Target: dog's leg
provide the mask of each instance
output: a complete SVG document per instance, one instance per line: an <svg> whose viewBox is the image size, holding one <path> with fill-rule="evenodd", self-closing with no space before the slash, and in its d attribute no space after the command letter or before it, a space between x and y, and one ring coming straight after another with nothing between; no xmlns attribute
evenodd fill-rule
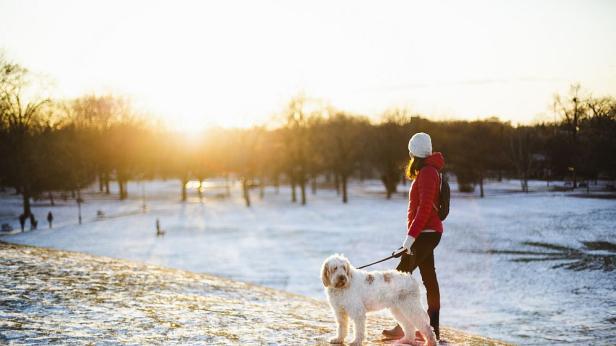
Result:
<svg viewBox="0 0 616 346"><path fill-rule="evenodd" d="M348 331L348 319L349 321L348 314L342 309L337 309L335 313L337 325L337 336L330 339L329 338L329 342L333 344L340 344L344 343L344 340L347 335Z"/></svg>
<svg viewBox="0 0 616 346"><path fill-rule="evenodd" d="M400 344L407 344L411 343L414 339L415 333L415 328L408 317L403 311L404 310L397 307L391 307L390 310L392 314L402 328L404 332L404 336L400 340L395 343Z"/></svg>
<svg viewBox="0 0 616 346"><path fill-rule="evenodd" d="M407 310L409 312L408 316L411 321L414 325L420 332L425 340L426 340L428 345L433 346L437 345L436 337L429 323L429 317L426 311L421 308L416 308Z"/></svg>
<svg viewBox="0 0 616 346"><path fill-rule="evenodd" d="M354 340L348 346L360 346L363 341L365 333L365 326L366 316L365 312L359 312L351 316L353 320L354 326Z"/></svg>

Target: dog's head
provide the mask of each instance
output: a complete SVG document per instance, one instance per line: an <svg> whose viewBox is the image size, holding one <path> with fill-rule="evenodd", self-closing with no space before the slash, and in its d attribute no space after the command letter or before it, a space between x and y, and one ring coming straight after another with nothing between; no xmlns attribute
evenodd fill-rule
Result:
<svg viewBox="0 0 616 346"><path fill-rule="evenodd" d="M336 254L327 258L323 263L321 273L321 278L325 287L340 288L345 288L349 286L352 273L352 268L347 258L342 255Z"/></svg>

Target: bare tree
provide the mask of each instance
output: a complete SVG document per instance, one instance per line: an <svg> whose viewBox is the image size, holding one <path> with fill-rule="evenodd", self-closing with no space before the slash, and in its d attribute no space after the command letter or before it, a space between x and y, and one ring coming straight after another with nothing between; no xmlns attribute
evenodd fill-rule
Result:
<svg viewBox="0 0 616 346"><path fill-rule="evenodd" d="M555 95L553 104L554 110L561 118L570 135L570 169L572 173L573 188L577 188L577 169L579 157L578 134L580 121L587 116L587 110L584 103L582 102L581 87L579 83L571 85L568 98L564 99L559 95Z"/></svg>
<svg viewBox="0 0 616 346"><path fill-rule="evenodd" d="M511 131L510 136L510 158L516 168L521 184L522 192L528 192L528 182L531 170L533 166L534 140L533 128L523 126L519 126Z"/></svg>
<svg viewBox="0 0 616 346"><path fill-rule="evenodd" d="M348 203L348 181L350 177L356 169L358 160L366 151L366 135L369 122L366 118L360 117L355 117L339 111L331 111L330 116L325 123L325 131L322 132L322 144L324 145L325 161L327 166L339 177L341 186L343 203Z"/></svg>
<svg viewBox="0 0 616 346"><path fill-rule="evenodd" d="M400 174L403 170L404 163L408 158L407 143L409 136L408 126L412 115L407 110L401 109L394 109L385 113L380 123L371 127L368 150L372 165L378 170L381 180L385 187L387 200L397 191L397 185L401 181Z"/></svg>
<svg viewBox="0 0 616 346"><path fill-rule="evenodd" d="M23 196L23 213L26 217L31 216L30 199L37 193L35 183L39 175L44 173L36 170L36 163L33 159L37 149L32 139L35 135L43 129L46 122L44 108L51 101L47 98L41 97L26 97L27 89L38 86L30 78L28 70L21 66L8 61L0 55L0 127L2 131L2 141L3 145L2 156L8 163L4 168L5 183L14 186Z"/></svg>
<svg viewBox="0 0 616 346"><path fill-rule="evenodd" d="M284 114L285 120L286 121L284 135L286 169L287 175L291 184L292 202L296 202L296 186L299 186L301 195L301 204L305 205L307 201L306 198L306 185L309 172L309 156L310 154L308 130L309 132L308 117L304 109L305 99L302 95L294 98L290 101Z"/></svg>
<svg viewBox="0 0 616 346"><path fill-rule="evenodd" d="M110 146L106 139L109 138L111 126L118 121L118 115L115 97L111 95L98 96L91 94L80 97L73 100L64 108L69 122L83 131L88 131L92 142L91 149L98 159L95 164L99 182L99 191L109 194L111 174L113 169L112 164L114 153L117 148Z"/></svg>
<svg viewBox="0 0 616 346"><path fill-rule="evenodd" d="M259 163L260 159L259 154L265 132L263 128L257 127L249 129L244 129L230 130L226 131L227 135L226 143L228 144L227 152L231 159L231 169L239 175L242 187L242 195L247 207L251 207L250 191L259 172Z"/></svg>

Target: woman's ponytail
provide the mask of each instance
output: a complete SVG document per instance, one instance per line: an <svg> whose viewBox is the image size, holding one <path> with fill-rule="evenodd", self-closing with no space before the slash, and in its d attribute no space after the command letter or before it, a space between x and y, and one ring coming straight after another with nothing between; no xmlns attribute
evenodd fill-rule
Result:
<svg viewBox="0 0 616 346"><path fill-rule="evenodd" d="M424 165L424 162L425 158L416 157L412 157L409 161L406 168L405 173L406 178L412 181L416 179L419 172Z"/></svg>

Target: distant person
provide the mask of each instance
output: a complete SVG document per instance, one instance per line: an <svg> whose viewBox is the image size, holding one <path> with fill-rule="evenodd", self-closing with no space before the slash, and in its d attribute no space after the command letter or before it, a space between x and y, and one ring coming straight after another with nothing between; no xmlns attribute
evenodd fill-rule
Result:
<svg viewBox="0 0 616 346"><path fill-rule="evenodd" d="M50 210L47 215L47 219L49 226L50 230L52 227L52 223L54 218L52 213Z"/></svg>
<svg viewBox="0 0 616 346"><path fill-rule="evenodd" d="M156 220L156 233L157 237L160 236L164 236L165 232L165 231L161 229L160 222L158 218Z"/></svg>
<svg viewBox="0 0 616 346"><path fill-rule="evenodd" d="M22 233L23 232L25 231L25 227L26 215L22 213L22 214L19 215L19 220L21 228Z"/></svg>
<svg viewBox="0 0 616 346"><path fill-rule="evenodd" d="M408 146L410 158L406 173L407 178L413 181L410 188L407 218L407 233L402 245L410 254L403 255L397 268L398 271L412 273L418 266L427 292L428 314L437 339L440 339L439 326L440 296L439 287L435 270L434 255L434 250L439 243L443 232L443 226L438 211L441 178L439 174L444 165L444 156L439 152L432 153L432 145L430 136L425 133L417 133L411 137ZM384 335L390 338L400 338L405 335L402 329L398 324L395 328L383 331Z"/></svg>

